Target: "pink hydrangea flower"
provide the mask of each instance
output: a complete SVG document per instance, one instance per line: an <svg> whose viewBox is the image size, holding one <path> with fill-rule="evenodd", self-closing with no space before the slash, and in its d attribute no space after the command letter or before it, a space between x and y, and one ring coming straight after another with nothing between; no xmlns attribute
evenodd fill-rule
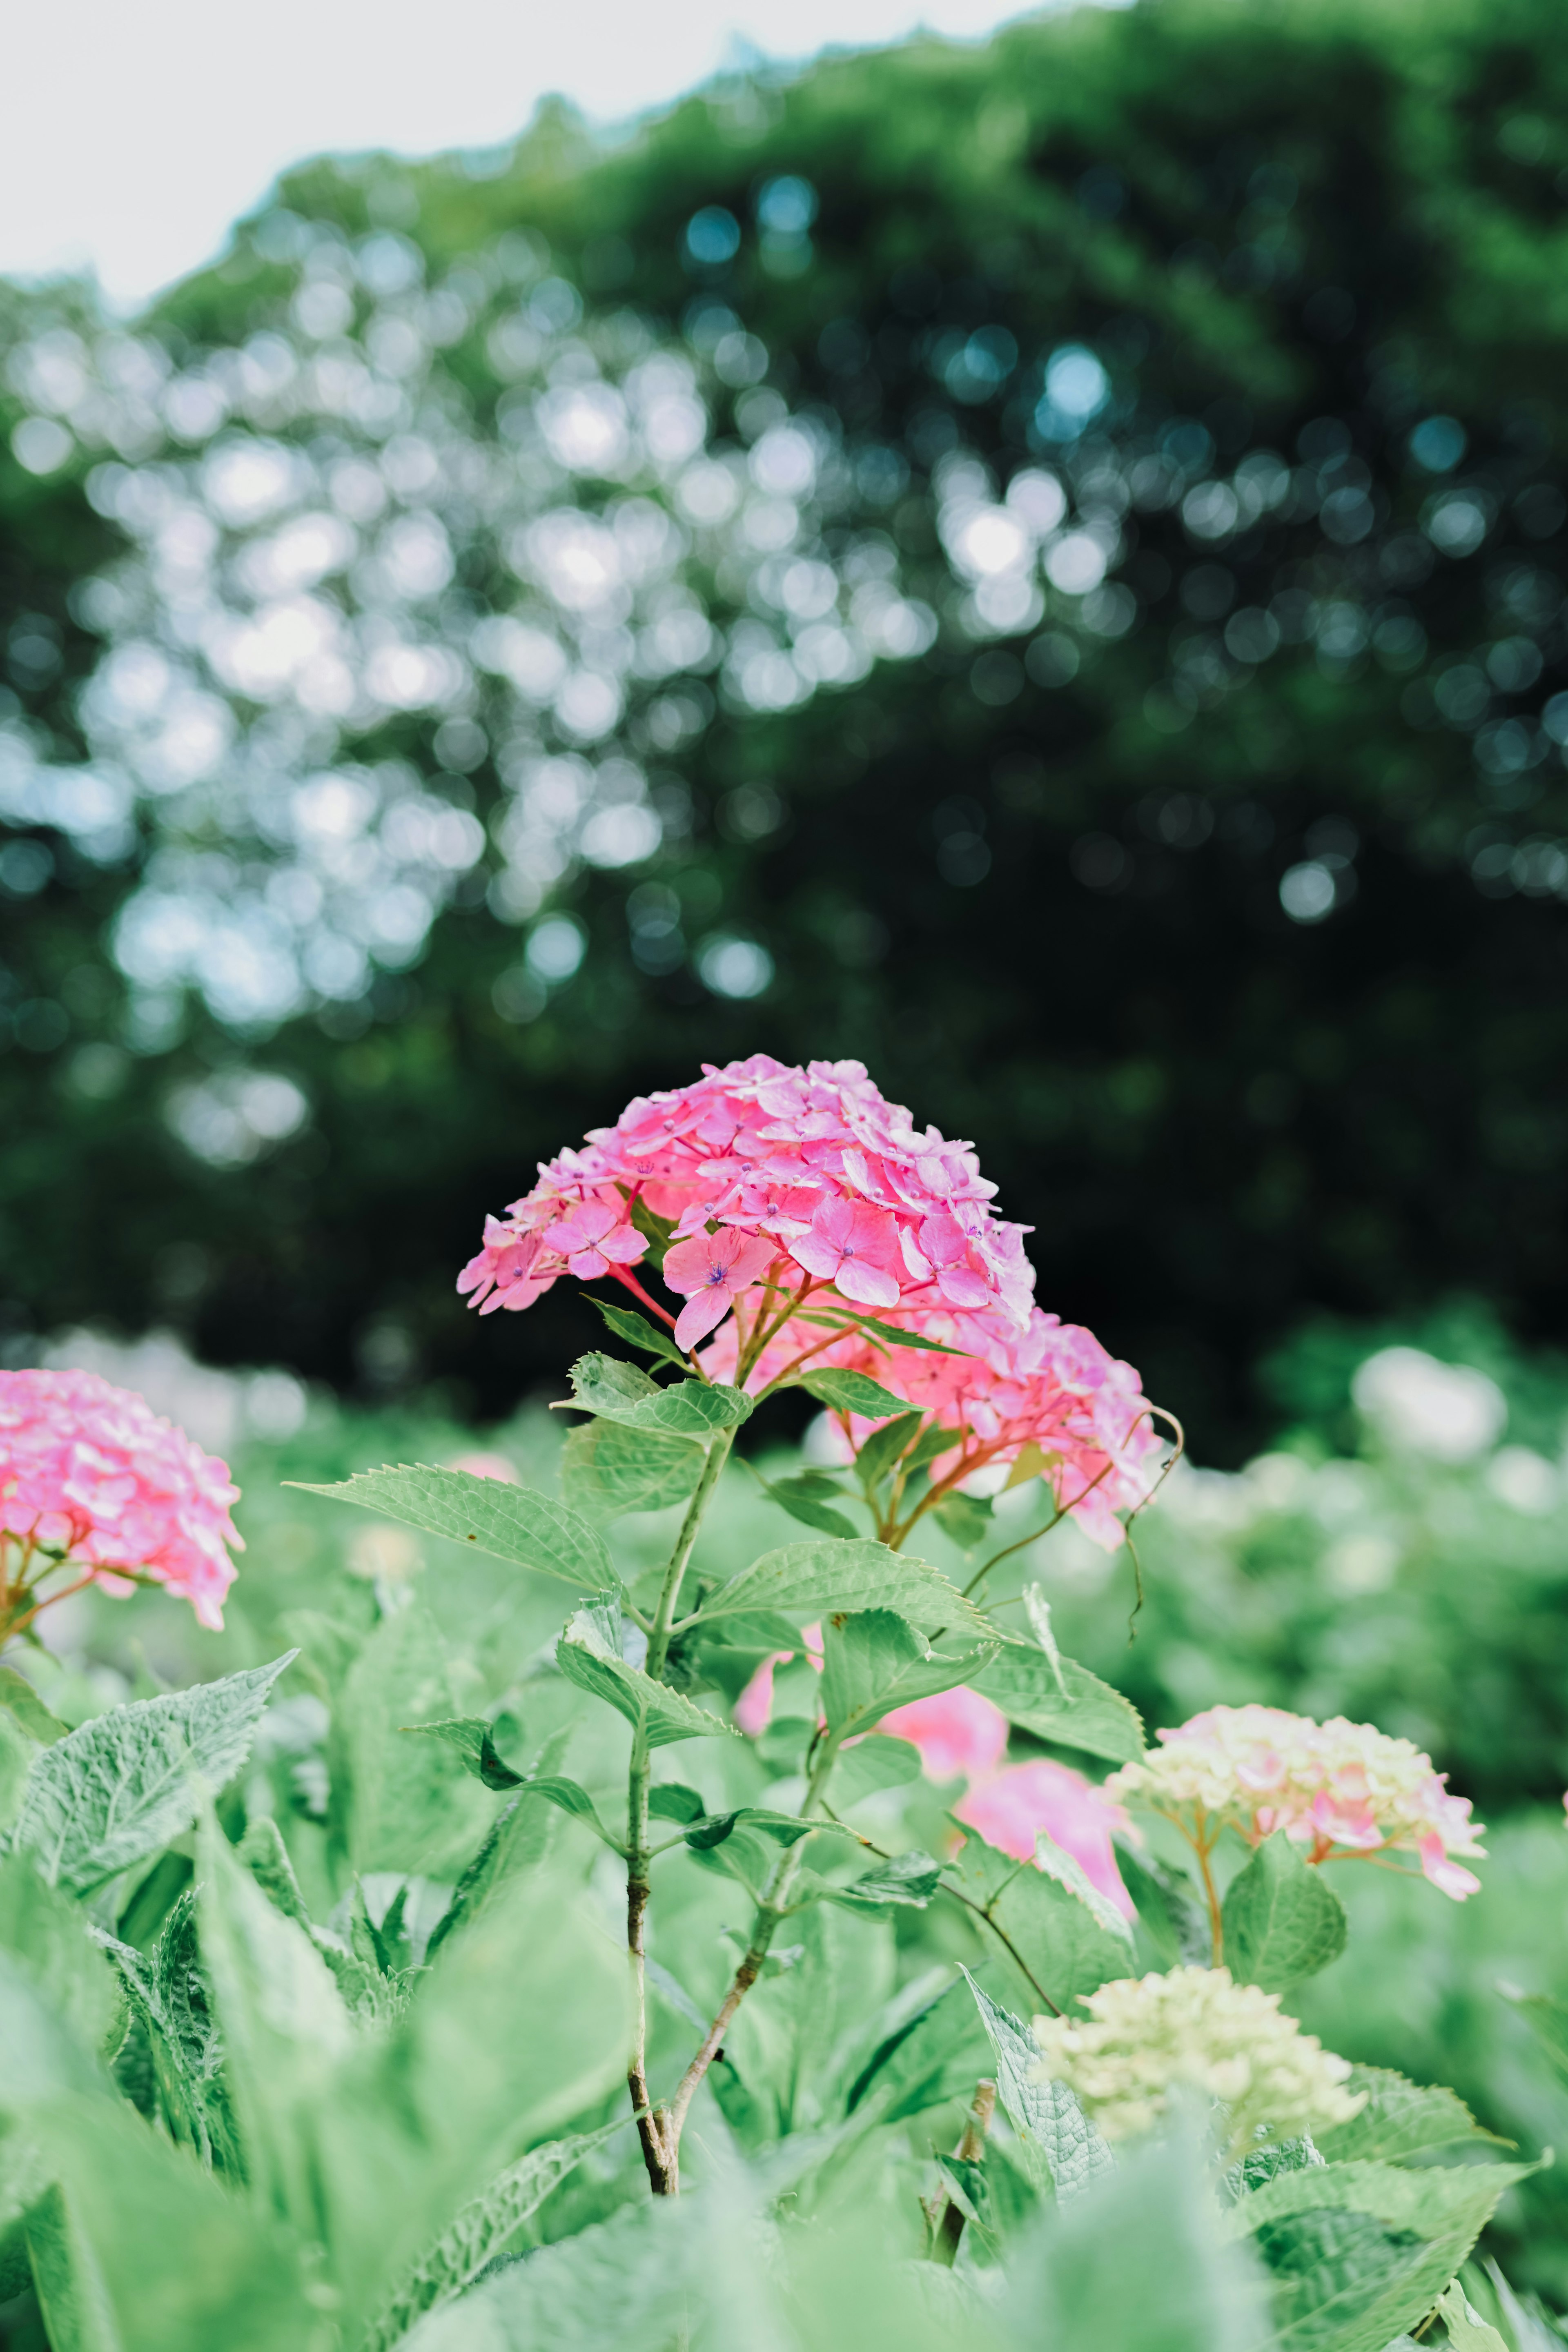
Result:
<svg viewBox="0 0 1568 2352"><path fill-rule="evenodd" d="M879 1727L882 1732L909 1741L919 1749L925 1776L938 1783L963 1777L973 1783L994 1773L1006 1752L1009 1722L1000 1708L984 1695L963 1685L946 1692L908 1703L884 1717Z"/></svg>
<svg viewBox="0 0 1568 2352"><path fill-rule="evenodd" d="M763 1312L774 1322L792 1291L854 1311L981 1309L1021 1332L1027 1324L1033 1280L1020 1229L1000 1220L970 1147L914 1128L907 1110L886 1101L858 1062L814 1063L801 1069L762 1055L706 1071L691 1085L631 1103L617 1122L542 1167L533 1190L486 1223L483 1246L459 1275L458 1287L482 1312L529 1307L563 1274L616 1279L671 1324L677 1320L649 1295L637 1273L650 1246L633 1209L636 1202L674 1227L665 1279L690 1302L679 1318L688 1333L702 1338L733 1310L747 1320L735 1347L753 1345ZM680 1254L728 1233L752 1245L725 1260L734 1278L716 1279L716 1257ZM790 1327L786 1361L823 1353L824 1333Z"/></svg>
<svg viewBox="0 0 1568 2352"><path fill-rule="evenodd" d="M736 1298L759 1280L775 1255L773 1243L757 1234L748 1235L731 1226L710 1234L705 1231L673 1245L667 1253L663 1272L667 1286L689 1299L674 1325L677 1345L689 1350L725 1317Z"/></svg>
<svg viewBox="0 0 1568 2352"><path fill-rule="evenodd" d="M1254 1846L1280 1828L1304 1849L1309 1863L1392 1852L1415 1853L1428 1881L1457 1901L1479 1889L1479 1881L1452 1857L1485 1855L1468 1801L1452 1796L1428 1758L1411 1743L1340 1717L1321 1724L1280 1709L1251 1705L1240 1707L1217 1706L1157 1735L1162 1746L1115 1773L1106 1786L1118 1795L1173 1820L1194 1845L1206 1852L1222 1828L1234 1827Z"/></svg>
<svg viewBox="0 0 1568 2352"><path fill-rule="evenodd" d="M146 1573L191 1601L200 1623L216 1630L222 1626L222 1602L236 1572L227 1548L243 1549L228 1508L238 1498L225 1463L203 1454L183 1430L153 1413L143 1399L86 1371L0 1370L0 1535L10 1603L30 1602L23 1615L12 1608L8 1626L13 1631L58 1594L36 1597L37 1580L55 1568L77 1571L73 1583L98 1581L106 1591L124 1592L126 1573Z"/></svg>
<svg viewBox="0 0 1568 2352"><path fill-rule="evenodd" d="M1070 1768L1043 1758L1015 1765L985 1780L970 1791L955 1810L957 1818L973 1827L990 1844L1024 1861L1035 1860L1038 1837L1043 1833L1080 1864L1090 1883L1129 1920L1135 1909L1121 1880L1112 1843L1112 1831L1129 1826L1126 1812L1104 1790Z"/></svg>
<svg viewBox="0 0 1568 2352"><path fill-rule="evenodd" d="M996 1315L900 1309L882 1319L916 1328L955 1352L937 1353L877 1347L862 1334L852 1332L816 1356L821 1366L858 1370L953 1431L953 1449L930 1465L934 1486L948 1491L978 1471L1026 1460L1048 1483L1059 1507L1099 1545L1112 1549L1124 1539L1121 1514L1147 1501L1160 1469L1161 1441L1134 1370L1110 1356L1091 1333L1034 1307L1021 1330ZM787 1327L752 1366L746 1384L756 1391L776 1376L797 1340ZM726 1326L703 1358L712 1377L732 1378L737 1360L733 1337ZM845 1459L877 1423L848 1415L839 1433Z"/></svg>

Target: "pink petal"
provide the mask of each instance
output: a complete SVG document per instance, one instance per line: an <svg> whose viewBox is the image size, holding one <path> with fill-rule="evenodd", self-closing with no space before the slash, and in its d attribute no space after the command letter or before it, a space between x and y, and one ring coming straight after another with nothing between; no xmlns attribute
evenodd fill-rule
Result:
<svg viewBox="0 0 1568 2352"><path fill-rule="evenodd" d="M728 1287L721 1285L700 1289L691 1297L677 1319L674 1328L675 1343L687 1351L715 1328L730 1311L733 1300Z"/></svg>
<svg viewBox="0 0 1568 2352"><path fill-rule="evenodd" d="M713 1247L715 1237L703 1233L674 1245L667 1252L662 1271L663 1278L668 1287L683 1295L690 1295L707 1285L714 1265Z"/></svg>
<svg viewBox="0 0 1568 2352"><path fill-rule="evenodd" d="M910 1741L919 1750L925 1777L939 1782L963 1777L974 1782L993 1774L1006 1750L1009 1723L1000 1708L980 1693L962 1685L947 1692L904 1705L883 1718L879 1727L884 1733Z"/></svg>
<svg viewBox="0 0 1568 2352"><path fill-rule="evenodd" d="M898 1304L900 1295L899 1284L892 1276L861 1258L847 1258L842 1260L834 1276L835 1286L841 1295L858 1304L874 1307L891 1307ZM798 1250L794 1254L798 1257L802 1255Z"/></svg>

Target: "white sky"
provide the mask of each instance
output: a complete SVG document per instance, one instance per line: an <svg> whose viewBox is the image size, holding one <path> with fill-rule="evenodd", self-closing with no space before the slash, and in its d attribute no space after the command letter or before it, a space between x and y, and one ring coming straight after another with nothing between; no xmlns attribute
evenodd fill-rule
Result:
<svg viewBox="0 0 1568 2352"><path fill-rule="evenodd" d="M671 100L732 59L737 38L773 57L805 58L825 45L862 46L896 39L921 25L956 37L980 37L1019 9L1011 0L75 0L75 5L23 5L8 13L0 126L0 274L32 276L68 267L95 266L110 297L128 306L215 255L231 222L255 205L281 170L314 153L385 148L412 155L496 144L518 133L545 93L563 92L595 121L615 121Z"/></svg>

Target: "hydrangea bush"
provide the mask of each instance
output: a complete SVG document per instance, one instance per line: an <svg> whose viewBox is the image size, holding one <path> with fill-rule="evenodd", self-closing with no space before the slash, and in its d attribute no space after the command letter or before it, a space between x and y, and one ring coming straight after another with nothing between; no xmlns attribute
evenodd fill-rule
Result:
<svg viewBox="0 0 1568 2352"><path fill-rule="evenodd" d="M1022 1233L1001 1217L971 1149L920 1129L851 1063L788 1069L760 1055L645 1101L555 1161L486 1234L458 1286L481 1311L522 1310L564 1275L586 1283L617 1342L572 1367L561 1497L507 1476L504 1458L363 1470L325 1492L375 1514L374 1541L288 1622L298 1649L219 1681L116 1707L68 1733L22 1674L0 1674L0 2190L6 2282L31 2289L56 2348L447 2347L777 2345L783 2352L942 2346L1193 2352L1265 2342L1300 2352L1379 2352L1441 2326L1455 2345L1498 2346L1454 2282L1497 2202L1529 2165L1498 2161L1458 2098L1326 2052L1281 2005L1346 1939L1334 1874L1353 1861L1413 1870L1458 1900L1476 1890L1470 1813L1407 1741L1260 1707L1213 1708L1149 1747L1128 1701L1063 1651L1018 1553L1065 1518L1120 1551L1170 1454L1134 1372L1035 1306ZM0 1419L16 1633L29 1641L47 1578L162 1580L213 1622L230 1570L227 1474L102 1381L20 1374ZM821 1405L824 1442L789 1475L755 1475L781 1538L757 1559L728 1556L709 1515L738 1440L789 1389ZM501 1599L463 1646L445 1643L412 1575L419 1545L459 1583L477 1554L498 1564ZM552 1583L561 1606L543 1646L527 1630Z"/></svg>

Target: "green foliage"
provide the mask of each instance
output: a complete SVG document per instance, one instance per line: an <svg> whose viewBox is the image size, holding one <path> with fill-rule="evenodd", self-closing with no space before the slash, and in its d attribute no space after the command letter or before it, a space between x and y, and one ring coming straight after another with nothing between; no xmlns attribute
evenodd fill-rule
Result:
<svg viewBox="0 0 1568 2352"><path fill-rule="evenodd" d="M244 1763L269 1691L295 1654L190 1691L135 1703L89 1724L37 1753L11 1834L14 1848L35 1853L48 1882L84 1895L163 1848L195 1819L204 1785L220 1790Z"/></svg>
<svg viewBox="0 0 1568 2352"><path fill-rule="evenodd" d="M630 1429L614 1421L597 1420L569 1433L563 1452L563 1489L571 1503L580 1510L605 1516L658 1508L685 1499L695 1486L703 1465L702 1448L689 1439Z"/></svg>
<svg viewBox="0 0 1568 2352"><path fill-rule="evenodd" d="M606 1574L560 1633L551 1580L518 1577L518 1560L459 1542L410 1584L344 1571L296 1496L258 1522L244 1586L247 1642L287 1615L313 1643L268 1714L243 1675L184 1696L199 1730L221 1692L247 1719L226 1748L203 1729L204 1788L187 1777L160 1833L111 1879L99 1861L45 1877L49 1849L18 1843L0 1864L0 2262L25 2263L49 2341L91 2352L164 2352L169 2344L358 2352L551 2345L701 2352L758 2341L773 2352L1016 2352L1044 2340L1068 2352L1380 2352L1438 2305L1502 2192L1528 2184L1453 2091L1362 2063L1359 2116L1308 2142L1259 2147L1226 2176L1177 2114L1163 2141L1109 2148L1077 2098L1037 2076L1027 2015L1186 1952L1192 1895L1157 1851L1123 1859L1135 1928L1048 1839L1023 1864L944 1818L913 1746L874 1728L889 1706L963 1682L1005 1691L1016 1737L1111 1759L1142 1745L1131 1709L1072 1659L1010 1637L931 1568L859 1538L820 1538L740 1567L766 1543L771 1503L729 1479L689 1556L680 1506L605 1528ZM1331 1999L1357 1949L1328 1964L1343 1920L1324 1879L1277 1839L1233 1870L1224 1889L1227 1954L1237 1975ZM749 1975L688 2121L679 2200L653 2199L627 2126L627 2051L641 2046L651 2100L667 2102L742 1968ZM683 1777L647 1784L645 2034L639 2046L616 1911L636 1844L636 1774L679 1738ZM84 1753L124 1761L133 1796L147 1779L142 1701L28 1749L36 1774ZM765 1738L738 1737L728 1705L759 1658L792 1647ZM1348 1902L1435 1900L1430 1888L1373 1874L1347 1884ZM1468 2273L1450 2336L1505 2316ZM987 2079L1001 2106L979 2153L959 2135ZM822 1612L822 1675L799 1655L798 1621ZM682 1628L662 1675L650 1671L661 1623ZM345 1464L297 1460L313 1487ZM1467 1927L1487 1900L1437 1911ZM58 1669L39 1701L68 1705ZM543 1502L546 1456L525 1455ZM1330 2043L1360 2055L1342 2018Z"/></svg>
<svg viewBox="0 0 1568 2352"><path fill-rule="evenodd" d="M867 1538L792 1545L769 1552L725 1582L703 1602L708 1618L766 1609L812 1616L826 1612L895 1609L933 1636L951 1627L969 1633L989 1630L986 1621L936 1569Z"/></svg>
<svg viewBox="0 0 1568 2352"><path fill-rule="evenodd" d="M631 1429L688 1438L704 1438L736 1427L750 1416L754 1401L741 1389L688 1379L663 1388L636 1367L597 1353L583 1357L572 1369L573 1401L579 1409Z"/></svg>
<svg viewBox="0 0 1568 2352"><path fill-rule="evenodd" d="M611 1580L613 1573L602 1538L575 1513L522 1486L511 1486L460 1471L416 1465L360 1473L340 1486L304 1486L304 1490L358 1504L378 1514L582 1588L597 1590Z"/></svg>
<svg viewBox="0 0 1568 2352"><path fill-rule="evenodd" d="M902 1415L905 1401L865 1375L843 1369L809 1370L801 1376L800 1385L833 1412L877 1419L888 1414Z"/></svg>
<svg viewBox="0 0 1568 2352"><path fill-rule="evenodd" d="M1264 1841L1227 1888L1222 1910L1225 1958L1237 1982L1257 1984L1266 1991L1281 1991L1328 1965L1344 1948L1349 1927L1345 1908L1319 1869L1310 1868L1284 1832L1278 1832Z"/></svg>

